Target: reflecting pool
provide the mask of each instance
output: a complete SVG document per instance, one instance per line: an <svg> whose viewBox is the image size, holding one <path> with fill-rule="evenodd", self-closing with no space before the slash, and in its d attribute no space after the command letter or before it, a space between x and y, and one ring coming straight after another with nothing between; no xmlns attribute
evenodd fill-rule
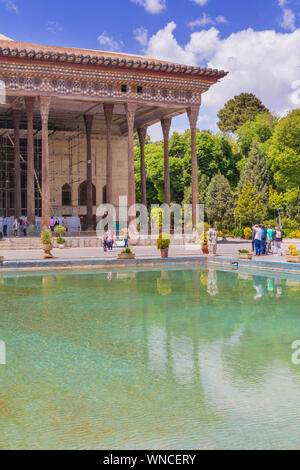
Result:
<svg viewBox="0 0 300 470"><path fill-rule="evenodd" d="M6 364L0 364L0 449L245 449L300 448L300 354L291 348L295 340L300 340L300 278L265 273L254 276L246 272L196 268L184 269L163 270L154 269L111 272L36 273L0 276L0 341L5 344Z"/></svg>

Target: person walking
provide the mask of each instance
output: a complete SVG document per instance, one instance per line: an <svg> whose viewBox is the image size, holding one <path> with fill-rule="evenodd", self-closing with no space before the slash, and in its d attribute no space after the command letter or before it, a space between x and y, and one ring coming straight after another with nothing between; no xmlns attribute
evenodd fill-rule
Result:
<svg viewBox="0 0 300 470"><path fill-rule="evenodd" d="M274 247L274 254L276 254L278 256L282 256L282 252L281 247L283 237L282 234L281 230L277 227L275 227Z"/></svg>
<svg viewBox="0 0 300 470"><path fill-rule="evenodd" d="M4 217L2 225L3 227L3 236L6 237L7 237L7 234L8 222L6 218L7 217Z"/></svg>
<svg viewBox="0 0 300 470"><path fill-rule="evenodd" d="M255 246L255 256L260 256L262 252L262 230L260 226L256 225L255 228L255 236L254 240Z"/></svg>
<svg viewBox="0 0 300 470"><path fill-rule="evenodd" d="M216 230L212 227L210 228L209 229L207 235L208 245L209 255L211 256L216 255L217 251L217 240L218 234Z"/></svg>
<svg viewBox="0 0 300 470"><path fill-rule="evenodd" d="M127 227L126 227L122 229L124 238L124 247L127 248L128 246L128 244L129 232Z"/></svg>

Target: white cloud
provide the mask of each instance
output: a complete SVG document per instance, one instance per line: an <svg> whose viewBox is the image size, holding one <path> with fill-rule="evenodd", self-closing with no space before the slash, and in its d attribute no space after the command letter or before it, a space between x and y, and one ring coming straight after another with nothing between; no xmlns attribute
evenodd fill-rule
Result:
<svg viewBox="0 0 300 470"><path fill-rule="evenodd" d="M287 30L290 31L294 31L296 30L295 21L295 14L289 9L283 9L283 18L281 24L280 24L282 28Z"/></svg>
<svg viewBox="0 0 300 470"><path fill-rule="evenodd" d="M295 15L291 9L287 8L286 7L289 1L285 0L278 0L278 5L282 10L283 15L282 19L280 23L280 26L284 29L292 32L296 30L295 21Z"/></svg>
<svg viewBox="0 0 300 470"><path fill-rule="evenodd" d="M112 37L108 36L106 32L103 32L98 38L98 40L101 46L103 46L106 50L113 51L119 51L123 48L124 44L123 41L119 41L115 39Z"/></svg>
<svg viewBox="0 0 300 470"><path fill-rule="evenodd" d="M0 0L5 6L7 10L8 10L15 13L19 13L19 11L17 5L11 0Z"/></svg>
<svg viewBox="0 0 300 470"><path fill-rule="evenodd" d="M213 25L222 23L226 23L227 21L225 17L221 15L216 17L215 19L211 18L210 16L205 13L203 13L202 17L188 23L188 24L191 29L195 29L197 27L201 27L209 25Z"/></svg>
<svg viewBox="0 0 300 470"><path fill-rule="evenodd" d="M48 21L46 27L47 31L51 32L51 33L55 34L59 32L63 31L63 29L59 22L57 21Z"/></svg>
<svg viewBox="0 0 300 470"><path fill-rule="evenodd" d="M166 7L166 0L130 0L133 2L140 5L145 8L145 10L149 12L154 14L162 12Z"/></svg>
<svg viewBox="0 0 300 470"><path fill-rule="evenodd" d="M133 31L134 37L136 41L140 43L141 46L146 46L148 42L148 31L145 27L141 26L141 27Z"/></svg>
<svg viewBox="0 0 300 470"><path fill-rule="evenodd" d="M209 1L207 0L193 0L194 2L195 3L201 6L203 6Z"/></svg>
<svg viewBox="0 0 300 470"><path fill-rule="evenodd" d="M278 33L274 30L256 31L249 29L234 33L223 39L220 38L219 32L215 27L190 34L189 42L180 45L174 35L176 24L172 21L163 29L159 31L149 39L146 51L148 55L166 60L194 65L205 65L212 68L218 68L228 71L229 75L211 88L203 97L203 103L207 106L211 106L220 109L228 99L242 92L254 92L270 110L281 113L290 108L295 107L292 98L294 91L292 87L295 80L300 80L300 28L291 33Z"/></svg>

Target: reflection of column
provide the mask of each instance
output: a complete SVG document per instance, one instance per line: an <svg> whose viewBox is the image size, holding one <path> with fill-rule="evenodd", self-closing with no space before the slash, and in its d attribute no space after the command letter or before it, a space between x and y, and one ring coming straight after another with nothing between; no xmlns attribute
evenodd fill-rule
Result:
<svg viewBox="0 0 300 470"><path fill-rule="evenodd" d="M22 111L20 108L14 108L13 111L14 135L14 212L16 218L20 218L21 214L21 177L20 154L20 123Z"/></svg>
<svg viewBox="0 0 300 470"><path fill-rule="evenodd" d="M51 97L44 96L40 96L40 110L42 122L42 226L44 229L48 229L50 224L50 192L49 169L49 156L48 133L48 121L50 105Z"/></svg>
<svg viewBox="0 0 300 470"><path fill-rule="evenodd" d="M113 182L112 175L112 158L111 135L111 130L113 114L114 104L109 103L105 103L103 106L106 123L106 127L107 149L106 172L106 201L109 205L113 203L113 193L112 186Z"/></svg>
<svg viewBox="0 0 300 470"><path fill-rule="evenodd" d="M86 152L87 164L86 192L86 201L87 205L86 214L86 220L87 230L94 230L93 223L93 197L92 174L92 166L91 143L91 138L93 119L93 115L89 114L85 114L84 118L86 130L86 138L87 148Z"/></svg>
<svg viewBox="0 0 300 470"><path fill-rule="evenodd" d="M145 206L146 206L146 181L145 160L145 141L147 132L147 128L143 127L138 129L138 133L140 146L140 164L141 186L141 204Z"/></svg>
<svg viewBox="0 0 300 470"><path fill-rule="evenodd" d="M197 206L199 198L198 175L197 150L196 152L196 129L200 106L195 106L187 108L187 112L190 124L191 134L191 149L192 171L192 222L193 228L196 228L197 218Z"/></svg>
<svg viewBox="0 0 300 470"><path fill-rule="evenodd" d="M27 216L29 224L35 224L35 199L34 176L34 153L33 130L33 117L34 109L35 97L26 97L25 100L27 115Z"/></svg>
<svg viewBox="0 0 300 470"><path fill-rule="evenodd" d="M169 205L170 206L171 199L170 194L170 179L169 156L169 152L168 145L169 135L171 124L171 120L172 119L168 118L166 119L162 119L161 122L164 140L164 196L165 194L164 200L165 204Z"/></svg>
<svg viewBox="0 0 300 470"><path fill-rule="evenodd" d="M134 207L136 202L135 189L134 164L134 123L136 108L136 104L132 103L126 103L125 106L128 128L128 208ZM131 214L129 217L129 223L136 218Z"/></svg>

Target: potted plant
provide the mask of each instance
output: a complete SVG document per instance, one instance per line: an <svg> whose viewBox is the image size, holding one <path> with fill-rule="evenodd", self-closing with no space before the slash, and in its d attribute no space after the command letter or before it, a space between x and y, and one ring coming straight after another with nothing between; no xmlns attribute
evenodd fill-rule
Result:
<svg viewBox="0 0 300 470"><path fill-rule="evenodd" d="M41 239L42 247L44 251L44 253L43 257L46 258L52 258L53 256L51 253L52 248L53 250L53 242L52 235L50 230L43 230L41 234Z"/></svg>
<svg viewBox="0 0 300 470"><path fill-rule="evenodd" d="M239 250L239 259L247 260L251 260L253 256L252 253L251 253L247 250Z"/></svg>
<svg viewBox="0 0 300 470"><path fill-rule="evenodd" d="M135 255L131 250L131 249L127 247L122 252L118 254L118 259L135 259Z"/></svg>
<svg viewBox="0 0 300 470"><path fill-rule="evenodd" d="M202 248L203 255L204 254L208 254L208 246L207 233L205 230L201 236Z"/></svg>
<svg viewBox="0 0 300 470"><path fill-rule="evenodd" d="M250 240L252 236L252 229L250 227L246 227L243 232L244 232L244 235L246 240Z"/></svg>
<svg viewBox="0 0 300 470"><path fill-rule="evenodd" d="M157 239L157 250L158 248L161 252L161 257L164 258L168 258L168 252L170 244L170 237L168 234L164 233L160 233L158 238Z"/></svg>
<svg viewBox="0 0 300 470"><path fill-rule="evenodd" d="M296 246L292 246L292 245L288 247L289 249L289 254L287 254L286 258L287 262L294 263L300 263L300 254L299 250L296 249Z"/></svg>
<svg viewBox="0 0 300 470"><path fill-rule="evenodd" d="M64 226L58 225L53 229L58 236L56 240L57 243L59 248L62 249L65 247L66 241L63 237L66 231L66 229Z"/></svg>

